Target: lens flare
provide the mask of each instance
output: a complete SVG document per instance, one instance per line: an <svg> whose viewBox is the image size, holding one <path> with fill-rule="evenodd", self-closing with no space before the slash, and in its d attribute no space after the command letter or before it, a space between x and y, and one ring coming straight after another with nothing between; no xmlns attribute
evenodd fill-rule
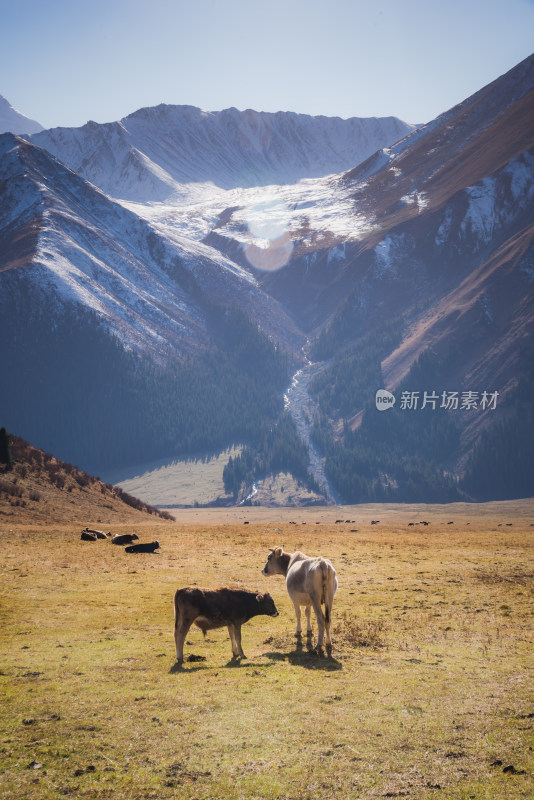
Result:
<svg viewBox="0 0 534 800"><path fill-rule="evenodd" d="M290 218L289 208L279 198L268 198L245 209L245 221L253 240L245 245L244 251L247 259L252 266L263 271L275 271L287 264L291 255L293 244L288 233Z"/></svg>

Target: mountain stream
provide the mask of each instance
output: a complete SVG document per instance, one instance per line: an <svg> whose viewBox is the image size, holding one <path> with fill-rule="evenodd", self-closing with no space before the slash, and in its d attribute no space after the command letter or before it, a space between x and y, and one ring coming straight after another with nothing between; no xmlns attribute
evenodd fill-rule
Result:
<svg viewBox="0 0 534 800"><path fill-rule="evenodd" d="M309 459L309 470L325 494L328 503L336 505L340 504L340 499L327 477L324 466L324 460L311 439L311 430L313 425L315 410L315 404L309 393L309 386L314 377L327 367L328 362L317 362L313 363L308 361L306 365L295 373L292 378L291 383L284 396L285 409L289 411L294 420L299 434L308 447Z"/></svg>

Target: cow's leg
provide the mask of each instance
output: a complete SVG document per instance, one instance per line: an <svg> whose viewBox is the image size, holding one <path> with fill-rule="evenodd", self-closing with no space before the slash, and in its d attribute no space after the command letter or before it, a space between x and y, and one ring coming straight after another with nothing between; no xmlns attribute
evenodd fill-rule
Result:
<svg viewBox="0 0 534 800"><path fill-rule="evenodd" d="M228 624L227 626L231 643L232 653L233 657L238 657L238 649L236 641L236 630L234 624Z"/></svg>
<svg viewBox="0 0 534 800"><path fill-rule="evenodd" d="M186 618L181 612L178 616L175 626L175 632L174 632L176 648L176 659L179 663L183 662L183 648L186 636L192 624L193 620Z"/></svg>
<svg viewBox="0 0 534 800"><path fill-rule="evenodd" d="M241 658L246 658L242 648L241 639L241 624L235 624L234 631L235 638L237 649L237 656Z"/></svg>
<svg viewBox="0 0 534 800"><path fill-rule="evenodd" d="M317 619L318 629L318 635L317 648L322 648L324 639L325 620L320 601L313 599L312 601L315 614Z"/></svg>
<svg viewBox="0 0 534 800"><path fill-rule="evenodd" d="M311 613L311 605L307 605L306 607L305 605L305 611L307 626L307 636L311 636L312 634Z"/></svg>
<svg viewBox="0 0 534 800"><path fill-rule="evenodd" d="M331 611L326 604L325 607L325 638L327 647L331 647L331 637L330 633L331 615Z"/></svg>
<svg viewBox="0 0 534 800"><path fill-rule="evenodd" d="M302 632L301 621L301 611L300 606L297 601L292 601L294 602L294 606L296 617L296 621L297 623L295 632L295 636L300 637Z"/></svg>

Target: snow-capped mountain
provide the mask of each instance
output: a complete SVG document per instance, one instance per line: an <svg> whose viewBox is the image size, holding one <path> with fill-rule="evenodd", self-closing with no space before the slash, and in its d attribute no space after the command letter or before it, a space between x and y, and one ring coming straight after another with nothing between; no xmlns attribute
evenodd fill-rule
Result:
<svg viewBox="0 0 534 800"><path fill-rule="evenodd" d="M395 390L408 378L420 355L432 353L444 388L498 390L503 402L497 414L459 415L463 444L446 468L454 472L466 460L483 427L509 416L524 376L522 351L534 342L534 56L460 104L417 130L396 120L329 120L292 114L227 111L208 113L192 107L171 106L143 109L116 123L46 131L21 139L8 134L0 137L0 297L17 354L27 318L39 317L40 330L53 330L63 315L88 312L88 340L100 325L129 349L162 364L186 364L218 345L210 319L214 303L228 310L238 305L281 351L295 355L306 340L318 339L326 365L338 363L367 336L396 319L400 334L381 354L376 369L387 388ZM345 395L343 414L330 413L334 432L360 426L365 399L348 391L351 361L332 378L332 392ZM251 362L233 341L232 369L241 364L244 398ZM199 413L200 428L214 431L213 420ZM218 355L214 358L206 374L215 374ZM158 448L172 447L161 433ZM136 386L136 368L127 374ZM69 376L65 374L63 390L69 391ZM23 417L23 398L16 413Z"/></svg>
<svg viewBox="0 0 534 800"><path fill-rule="evenodd" d="M19 135L32 134L37 133L45 129L37 122L28 118L20 112L13 108L9 102L5 98L0 95L0 133L9 132Z"/></svg>
<svg viewBox="0 0 534 800"><path fill-rule="evenodd" d="M170 352L183 358L206 345L206 327L201 297L217 297L219 301L245 305L270 335L285 342L298 343L299 337L294 324L276 302L259 290L256 279L246 270L200 242L174 239L171 245L134 214L111 200L103 193L74 173L44 150L10 134L0 135L0 181L5 188L0 205L0 226L2 246L0 268L3 272L4 297L16 298L24 285L37 285L51 315L59 314L66 303L92 310L127 347L165 357ZM15 306L10 301L3 313L13 312Z"/></svg>
<svg viewBox="0 0 534 800"><path fill-rule="evenodd" d="M413 316L410 332L397 350L383 363L387 385L397 385L424 349L467 336L469 344L464 351L464 372L476 369L486 375L502 369L512 378L517 337L533 335L533 283L529 267L534 229L534 56L456 107L342 175L309 181L277 192L285 214L285 231L291 256L284 269L268 272L259 278L264 288L288 307L306 330L313 330L339 312L358 317L363 328L377 315L387 317L420 308ZM269 250L268 242L258 242L246 220L262 206L258 192L250 204L235 205L206 240L246 265L246 251L255 245ZM478 334L470 327L480 320Z"/></svg>
<svg viewBox="0 0 534 800"><path fill-rule="evenodd" d="M292 184L302 179L343 171L359 163L380 148L392 144L413 130L413 126L394 118L349 119L318 117L288 112L266 113L232 108L217 112L207 112L195 107L161 105L156 107L141 109L119 121L108 124L89 122L81 128L56 128L38 134L31 141L45 148L73 170L113 197L137 202L162 201L190 195L192 184L207 184L212 195L215 187L223 189L242 188L274 184Z"/></svg>

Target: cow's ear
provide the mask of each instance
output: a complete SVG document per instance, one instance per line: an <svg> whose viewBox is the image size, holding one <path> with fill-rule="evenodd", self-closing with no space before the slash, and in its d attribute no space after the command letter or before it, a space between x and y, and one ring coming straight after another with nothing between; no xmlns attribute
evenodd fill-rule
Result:
<svg viewBox="0 0 534 800"><path fill-rule="evenodd" d="M256 602L261 603L265 598L265 594L261 593L257 593L256 596Z"/></svg>
<svg viewBox="0 0 534 800"><path fill-rule="evenodd" d="M276 557L280 557L282 555L283 551L283 547L277 547L274 552L275 552Z"/></svg>

